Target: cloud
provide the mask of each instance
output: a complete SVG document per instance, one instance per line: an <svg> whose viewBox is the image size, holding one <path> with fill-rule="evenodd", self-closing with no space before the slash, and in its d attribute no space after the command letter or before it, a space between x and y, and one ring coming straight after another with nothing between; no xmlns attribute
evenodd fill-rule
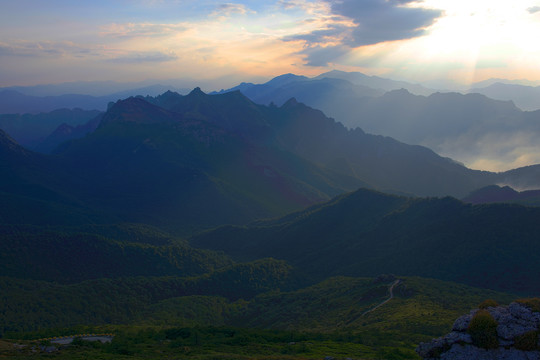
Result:
<svg viewBox="0 0 540 360"><path fill-rule="evenodd" d="M68 42L17 42L12 44L0 42L0 56L36 58L89 58L105 60L109 62L124 63L131 63L164 62L176 60L178 58L176 54L172 52L150 51L128 51L100 46L90 46L86 47Z"/></svg>
<svg viewBox="0 0 540 360"><path fill-rule="evenodd" d="M356 26L353 30L353 35L348 45L353 47L376 44L382 42L415 38L425 34L425 29L434 23L435 19L441 16L442 12L438 10L406 7L405 5L412 2L411 0L392 1L382 0L364 0L360 2L353 0L346 0L332 3L332 11L339 15L350 18L355 22Z"/></svg>
<svg viewBox="0 0 540 360"><path fill-rule="evenodd" d="M124 55L117 56L110 59L107 61L118 63L127 63L131 64L140 63L156 63L173 61L179 58L174 52L167 53L156 51L147 51L145 52L130 52Z"/></svg>
<svg viewBox="0 0 540 360"><path fill-rule="evenodd" d="M249 12L254 14L254 12L242 4L234 3L226 3L222 4L219 4L210 16L215 17L229 17L233 15L233 14L237 14L244 15Z"/></svg>
<svg viewBox="0 0 540 360"><path fill-rule="evenodd" d="M19 42L10 43L0 42L0 56L31 57L63 57L67 56L78 57L83 57L95 55L99 55L99 49L84 47L71 42L63 42L41 41L37 42L25 41L17 41Z"/></svg>
<svg viewBox="0 0 540 360"><path fill-rule="evenodd" d="M328 12L330 7L326 2L315 2L304 0L280 0L277 4L282 8L286 10L300 9L301 10L308 14L319 14L322 12Z"/></svg>
<svg viewBox="0 0 540 360"><path fill-rule="evenodd" d="M113 24L106 26L100 34L101 36L117 38L129 38L152 37L161 37L179 33L186 31L187 27L182 24L163 24L141 23L128 23L126 24Z"/></svg>
<svg viewBox="0 0 540 360"><path fill-rule="evenodd" d="M440 10L412 7L413 0L323 0L329 7L330 13L325 22L323 28L286 38L283 40L304 40L306 49L301 52L307 55L307 64L316 64L325 65L333 61L332 52L338 47L335 58L342 56L344 48L348 47L351 51L356 48L392 41L410 39L422 36L426 33L426 29L430 26L443 14ZM285 1L283 6L292 6L295 1ZM330 41L331 47L324 46ZM314 55L319 59L310 59ZM325 61L317 61L324 57Z"/></svg>
<svg viewBox="0 0 540 360"><path fill-rule="evenodd" d="M534 14L538 12L540 12L540 6L533 6L535 7L531 7L526 10L531 14Z"/></svg>
<svg viewBox="0 0 540 360"><path fill-rule="evenodd" d="M299 52L299 54L306 56L306 65L309 66L319 67L320 66L327 66L329 63L334 62L343 56L350 52L350 48L342 45L337 45L335 46L329 46L325 47L319 46L309 47Z"/></svg>

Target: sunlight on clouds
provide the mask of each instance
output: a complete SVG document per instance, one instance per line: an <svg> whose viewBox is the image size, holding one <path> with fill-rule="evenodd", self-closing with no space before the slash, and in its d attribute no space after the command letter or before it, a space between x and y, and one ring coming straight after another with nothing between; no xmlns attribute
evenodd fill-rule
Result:
<svg viewBox="0 0 540 360"><path fill-rule="evenodd" d="M302 1L281 2L277 7L284 13L274 12L258 14L239 4L221 4L206 20L195 22L182 22L175 24L130 23L124 24L111 24L103 27L100 33L102 37L115 40L111 47L128 52L144 51L165 54L174 54L174 64L167 64L170 72L175 67L184 70L188 69L193 75L204 76L210 72L229 71L257 75L279 74L284 72L297 71L302 67L302 59L298 52L299 41L292 39L285 42L281 41L292 34L307 33L324 29L339 22L336 18L327 14L328 7ZM308 17L305 12L297 13L294 9L308 9ZM330 43L331 35L325 38L326 46ZM130 56L118 54L117 58L130 58Z"/></svg>
<svg viewBox="0 0 540 360"><path fill-rule="evenodd" d="M317 1L297 0L280 0L277 4L285 9L297 9L302 10L305 14L314 16L318 16L322 14L331 14L331 9L330 4L326 2Z"/></svg>
<svg viewBox="0 0 540 360"><path fill-rule="evenodd" d="M217 17L221 19L221 20L225 20L231 16L235 14L239 14L244 15L250 13L254 14L255 12L251 10L246 6L242 4L234 3L224 3L226 4L221 4L217 6L215 10L210 15L210 17Z"/></svg>
<svg viewBox="0 0 540 360"><path fill-rule="evenodd" d="M183 31L187 29L181 24L162 24L142 23L134 24L136 23L118 24L114 23L103 27L100 35L104 37L129 38L134 37L163 37Z"/></svg>
<svg viewBox="0 0 540 360"><path fill-rule="evenodd" d="M508 1L504 0L482 1L470 1L458 0L454 1L434 0L426 0L422 6L444 8L445 16L439 19L432 28L430 36L413 40L406 45L409 51L408 57L414 58L414 53L422 54L419 62L428 67L436 66L436 73L445 68L445 64L450 62L448 67L454 77L463 82L479 81L493 76L493 69L496 73L498 68L505 67L507 76L512 72L517 76L520 72L520 68L511 66L519 56L533 56L537 60L540 53L540 47L536 38L540 30L540 23L532 19L529 9L534 2L528 1ZM450 63L463 64L462 69L458 71Z"/></svg>
<svg viewBox="0 0 540 360"><path fill-rule="evenodd" d="M428 9L443 9L443 15L432 24L424 35L410 39L384 42L372 45L351 48L350 53L340 58L341 63L351 66L369 67L370 73L389 76L419 82L443 77L463 83L468 83L493 77L512 78L538 78L540 74L537 64L540 57L540 44L536 39L540 29L540 13L536 12L537 1L516 1L496 0L492 1L438 0L408 3L408 7L422 7Z"/></svg>

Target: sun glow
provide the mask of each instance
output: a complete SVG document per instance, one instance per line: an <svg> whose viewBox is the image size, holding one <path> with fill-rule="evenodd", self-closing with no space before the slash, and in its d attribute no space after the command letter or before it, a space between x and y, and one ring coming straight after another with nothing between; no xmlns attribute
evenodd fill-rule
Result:
<svg viewBox="0 0 540 360"><path fill-rule="evenodd" d="M467 1L459 0L455 1L427 0L422 6L444 9L444 16L433 25L428 36L413 40L411 44L415 51L421 51L425 61L433 64L442 63L449 63L448 69L464 82L478 81L488 77L493 77L493 73L502 67L507 71L517 61L516 57L533 57L537 60L540 53L540 44L536 38L540 30L540 12L536 13L534 9L535 1Z"/></svg>
<svg viewBox="0 0 540 360"><path fill-rule="evenodd" d="M433 25L426 29L425 35L411 39L382 43L355 49L351 53L347 59L348 65L369 66L373 73L401 78L411 81L420 82L443 78L459 83L466 84L495 77L511 79L537 79L540 75L537 64L540 57L540 43L536 38L540 31L540 2L530 1L468 1L427 0L423 2L413 3L408 6L442 10L443 14Z"/></svg>

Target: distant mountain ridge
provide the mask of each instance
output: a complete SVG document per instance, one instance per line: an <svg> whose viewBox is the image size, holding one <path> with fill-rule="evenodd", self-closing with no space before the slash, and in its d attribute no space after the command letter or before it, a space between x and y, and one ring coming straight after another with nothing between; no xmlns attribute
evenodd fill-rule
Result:
<svg viewBox="0 0 540 360"><path fill-rule="evenodd" d="M15 90L2 90L0 87L0 114L37 114L43 112L50 112L59 109L70 109L79 108L85 110L94 110L105 111L109 103L131 96L140 95L155 95L174 88L170 86L157 85L148 87L122 91L106 95L98 96L79 94L68 94L41 96L31 95L27 95ZM178 91L187 91L184 89L178 89Z"/></svg>
<svg viewBox="0 0 540 360"><path fill-rule="evenodd" d="M513 102L521 109L527 111L534 111L540 109L540 86L529 86L518 84L511 84L496 82L485 87L476 87L467 91L470 93L480 93L493 99Z"/></svg>
<svg viewBox="0 0 540 360"><path fill-rule="evenodd" d="M525 205L540 206L540 190L517 191L508 186L501 187L496 185L492 185L476 190L461 200L475 204L494 203L498 202L509 203L516 203Z"/></svg>
<svg viewBox="0 0 540 360"><path fill-rule="evenodd" d="M355 84L375 89L380 89L386 91L405 89L414 94L427 96L438 91L436 90L427 88L419 84L414 84L403 81L399 81L383 78L376 76L369 76L359 72L348 72L333 70L315 77L315 79L332 78L345 80Z"/></svg>
<svg viewBox="0 0 540 360"><path fill-rule="evenodd" d="M419 91L411 84L367 76L363 74L333 71L308 80L288 73L285 83L270 81L264 84L243 84L236 88L257 103L268 104L273 102L280 105L292 97L324 112L350 128L358 127L369 133L389 136L405 143L426 146L444 156L450 157L475 168L506 169L523 165L523 158L529 159L530 163L540 163L540 148L535 140L540 133L540 111L525 112L515 106L511 100L539 99L535 94L519 90L526 88L520 85L503 85L506 95L495 97L502 100L495 100L478 93L461 94L456 92ZM379 86L380 91L373 88Z"/></svg>
<svg viewBox="0 0 540 360"><path fill-rule="evenodd" d="M8 133L20 144L30 149L34 149L39 146L42 142L62 125L72 127L83 127L99 116L101 112L96 110L68 109L59 109L47 113L31 114L6 114L0 115L0 128Z"/></svg>

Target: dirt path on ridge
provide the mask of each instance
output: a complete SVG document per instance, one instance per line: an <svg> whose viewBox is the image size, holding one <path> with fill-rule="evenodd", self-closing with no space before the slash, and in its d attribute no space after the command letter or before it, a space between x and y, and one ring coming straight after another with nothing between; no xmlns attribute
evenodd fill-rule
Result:
<svg viewBox="0 0 540 360"><path fill-rule="evenodd" d="M401 281L400 279L397 279L390 285L389 290L390 297L377 305L374 307L364 312L361 316L362 317L371 312L382 306L388 302L393 299L394 295L393 296L393 291L394 287L398 285Z"/></svg>

